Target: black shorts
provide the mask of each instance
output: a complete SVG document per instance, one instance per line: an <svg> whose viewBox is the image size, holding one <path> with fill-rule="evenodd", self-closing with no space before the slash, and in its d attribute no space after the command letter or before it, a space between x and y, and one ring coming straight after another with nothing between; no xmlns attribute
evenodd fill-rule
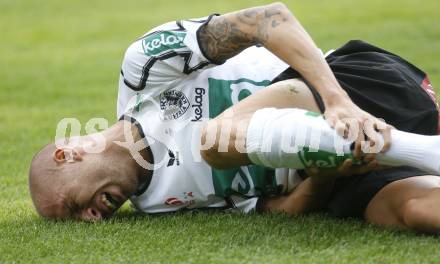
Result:
<svg viewBox="0 0 440 264"><path fill-rule="evenodd" d="M434 135L438 134L439 114L435 97L427 75L422 71L398 56L364 42L356 40L352 41L330 54L326 59L341 86L345 90L356 105L375 116L383 119L388 123L400 130L425 135ZM391 182L415 176L425 175L426 173L418 169L410 167L396 167L384 170L371 172L347 178L338 179L329 200L328 207L330 213L342 217L362 217L369 202L379 190ZM283 80L295 78L301 78L300 74L293 69L289 68L272 81L273 83ZM310 88L321 111L325 110L322 99L316 90L308 83Z"/></svg>

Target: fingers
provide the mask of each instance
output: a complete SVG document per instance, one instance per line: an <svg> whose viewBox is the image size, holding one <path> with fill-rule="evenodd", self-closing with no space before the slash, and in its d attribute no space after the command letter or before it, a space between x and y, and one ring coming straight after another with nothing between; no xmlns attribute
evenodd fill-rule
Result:
<svg viewBox="0 0 440 264"><path fill-rule="evenodd" d="M378 169L379 163L378 165L378 161L374 159L375 160L370 161L365 167L366 171L361 173L367 173L365 172L371 171L377 169Z"/></svg>
<svg viewBox="0 0 440 264"><path fill-rule="evenodd" d="M326 169L315 167L311 167L305 169L308 175L316 180L322 181L326 181L333 180L340 177L349 177L353 175L363 174L379 168L379 164L375 158L375 154L368 154L363 157L363 164L359 165L355 165L353 159L346 159L338 168L334 169Z"/></svg>
<svg viewBox="0 0 440 264"><path fill-rule="evenodd" d="M334 117L330 115L326 112L325 113L325 118L329 125L333 128L337 127L336 126L337 119Z"/></svg>
<svg viewBox="0 0 440 264"><path fill-rule="evenodd" d="M337 170L341 177L342 176L348 176L350 175L353 164L353 163L352 159L346 159L342 164Z"/></svg>
<svg viewBox="0 0 440 264"><path fill-rule="evenodd" d="M313 167L309 167L305 169L307 174L311 177L315 177L319 175L320 171L319 168L318 168L314 166Z"/></svg>
<svg viewBox="0 0 440 264"><path fill-rule="evenodd" d="M375 117L363 111L356 106L352 105L348 105L344 107L331 107L327 108L324 114L326 119L330 126L336 130L337 134L354 143L353 155L355 159L361 159L363 153L376 152L385 152L390 149L391 141L391 131L392 127L382 120ZM370 144L366 145L364 150L362 147L362 142L367 142ZM383 139L379 137L379 133L382 135Z"/></svg>
<svg viewBox="0 0 440 264"><path fill-rule="evenodd" d="M348 127L347 123L341 122L343 121L338 120L336 123L335 127L334 127L338 135L339 135L345 138L348 136L348 132L349 127Z"/></svg>
<svg viewBox="0 0 440 264"><path fill-rule="evenodd" d="M367 172L378 169L379 164L377 160L376 159L376 154L374 153L370 153L365 155L362 157L362 164L360 165L355 165L352 159L346 159L342 164L337 170L341 177L347 177L352 175L361 174L367 173Z"/></svg>
<svg viewBox="0 0 440 264"><path fill-rule="evenodd" d="M388 125L387 125L385 129L382 131L382 135L384 139L384 144L382 148L381 153L383 153L389 150L391 146L391 130L393 129L392 126Z"/></svg>
<svg viewBox="0 0 440 264"><path fill-rule="evenodd" d="M382 119L378 119L374 118L375 119L369 120L365 123L364 130L365 134L367 135L370 142L370 147L368 150L369 153L377 153L381 152L381 153L385 152L390 148L391 142L391 131L392 127L386 124ZM382 138L379 137L382 136Z"/></svg>
<svg viewBox="0 0 440 264"><path fill-rule="evenodd" d="M367 164L365 164L355 168L353 168L352 173L354 175L358 174L362 174L378 169L378 164L377 160L373 160Z"/></svg>
<svg viewBox="0 0 440 264"><path fill-rule="evenodd" d="M338 120L338 118L337 118L333 115L327 111L324 112L325 119L329 125L333 128L336 128L336 123Z"/></svg>
<svg viewBox="0 0 440 264"><path fill-rule="evenodd" d="M339 173L341 177L349 177L353 175L357 175L367 173L374 170L378 169L378 164L377 160L374 159L369 162L365 164L359 165L353 165L352 160L348 159L340 168Z"/></svg>
<svg viewBox="0 0 440 264"><path fill-rule="evenodd" d="M355 141L355 145L353 153L354 158L358 160L361 160L362 156L362 143L365 139L364 132L363 134L363 129L358 129L357 132L357 136ZM359 128L362 128L363 124L361 122L359 125Z"/></svg>
<svg viewBox="0 0 440 264"><path fill-rule="evenodd" d="M377 143L381 140L379 140L380 134L376 129L376 121L373 117L373 119L369 119L364 122L363 126L363 130L365 141L369 143L364 149L364 153L375 153L379 151L380 150L376 150L372 147L377 147Z"/></svg>
<svg viewBox="0 0 440 264"><path fill-rule="evenodd" d="M363 121L360 121L354 118L344 118L336 121L335 129L338 135L342 136L345 139L350 142L354 142L354 146L353 153L355 159L360 160L362 156L362 144L365 140L365 136L363 132Z"/></svg>
<svg viewBox="0 0 440 264"><path fill-rule="evenodd" d="M373 119L367 119L363 124L361 132L363 133L362 139L360 135L356 142L356 146L354 156L359 159L362 153L383 153L390 149L391 143L391 131L392 127L386 124L383 120L371 117Z"/></svg>
<svg viewBox="0 0 440 264"><path fill-rule="evenodd" d="M369 154L365 154L362 159L363 163L366 164L370 163L371 161L375 160L376 156L376 153L367 153Z"/></svg>

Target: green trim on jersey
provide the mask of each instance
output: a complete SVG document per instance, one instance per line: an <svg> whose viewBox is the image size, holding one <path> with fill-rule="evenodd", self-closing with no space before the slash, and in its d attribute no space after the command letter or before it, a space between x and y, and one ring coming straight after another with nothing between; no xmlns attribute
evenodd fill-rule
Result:
<svg viewBox="0 0 440 264"><path fill-rule="evenodd" d="M142 103L140 99L141 99L141 97L140 93L136 93L136 101L135 106L134 108L135 112L139 112L140 111L140 107Z"/></svg>
<svg viewBox="0 0 440 264"><path fill-rule="evenodd" d="M187 33L180 31L160 31L162 32L157 32L146 36L142 41L142 47L145 54L149 56L154 56L162 53L166 51L171 51L182 48L186 47L183 41Z"/></svg>
<svg viewBox="0 0 440 264"><path fill-rule="evenodd" d="M309 111L304 114L308 116L317 117L322 116L322 114L320 113Z"/></svg>
<svg viewBox="0 0 440 264"><path fill-rule="evenodd" d="M275 175L275 170L255 165L250 165L224 170L212 169L212 175L213 183L216 195L222 197L228 197L232 195L252 196L269 195L273 195L279 193L280 189L277 185ZM244 78L233 80L225 80L208 78L209 88L209 117L213 118L217 116L236 102L240 101L253 93L250 90L243 87L253 86L253 90L258 90L266 87L270 84L270 80L264 80L259 82ZM237 98L232 99L233 89L232 85L237 85L242 84L243 88L236 94ZM255 194L249 191L254 188Z"/></svg>
<svg viewBox="0 0 440 264"><path fill-rule="evenodd" d="M212 174L214 189L216 195L224 198L229 197L234 194L240 196L259 196L263 195L266 196L275 195L280 193L280 189L277 185L275 177L275 170L254 165L250 165L224 170L212 169ZM254 193L250 192L252 189L256 191Z"/></svg>
<svg viewBox="0 0 440 264"><path fill-rule="evenodd" d="M244 78L239 79L235 80L224 80L218 79L210 78L208 79L209 87L209 118L214 118L228 108L233 105L232 96L232 85L234 84L247 83L255 86L256 89L261 89L267 87L271 81L265 80L259 82ZM238 101L243 99L252 94L252 90L244 89L239 92L238 97Z"/></svg>

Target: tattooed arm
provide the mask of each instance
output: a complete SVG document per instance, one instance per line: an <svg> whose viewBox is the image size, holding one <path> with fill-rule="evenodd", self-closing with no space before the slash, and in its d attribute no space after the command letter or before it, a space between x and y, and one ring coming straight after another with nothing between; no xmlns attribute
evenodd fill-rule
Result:
<svg viewBox="0 0 440 264"><path fill-rule="evenodd" d="M201 47L208 58L215 62L220 63L236 55L246 48L256 44L261 44L300 73L320 94L326 107L325 115L327 120L332 127L339 126L341 135L349 123L345 118L355 118L361 127L368 120L379 127L386 127L385 134L385 149L389 148L389 127L379 120L357 107L340 86L327 63L311 38L298 21L285 5L280 3L275 3L266 6L256 7L226 14L214 18L198 32ZM357 146L356 156L360 155L360 140Z"/></svg>
<svg viewBox="0 0 440 264"><path fill-rule="evenodd" d="M280 3L275 4L247 9L215 17L204 27L200 29L199 33L200 45L208 57L215 62L220 63L236 55L246 48L256 44L261 44L273 53L297 70L313 84L317 87L324 86L328 87L319 91L324 98L329 98L336 94L346 96L345 92L341 89L335 89L340 87L324 59L313 41L297 20L287 8L286 6Z"/></svg>

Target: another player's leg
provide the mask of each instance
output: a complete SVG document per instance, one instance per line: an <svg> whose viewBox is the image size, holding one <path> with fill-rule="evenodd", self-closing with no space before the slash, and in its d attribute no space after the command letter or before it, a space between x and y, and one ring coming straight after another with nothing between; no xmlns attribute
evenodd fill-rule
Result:
<svg viewBox="0 0 440 264"><path fill-rule="evenodd" d="M369 203L365 211L365 217L367 221L379 225L389 227L398 227L411 229L433 233L440 233L440 176L435 176L426 175L408 178L392 182L381 189L373 198Z"/></svg>

